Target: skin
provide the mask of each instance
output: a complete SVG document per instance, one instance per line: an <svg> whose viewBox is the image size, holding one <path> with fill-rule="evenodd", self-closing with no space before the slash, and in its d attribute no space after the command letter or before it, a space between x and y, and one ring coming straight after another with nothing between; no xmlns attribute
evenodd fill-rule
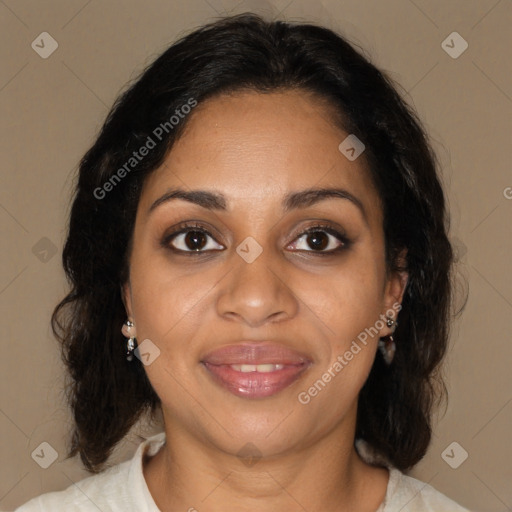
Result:
<svg viewBox="0 0 512 512"><path fill-rule="evenodd" d="M167 444L144 464L144 475L153 498L162 512L195 509L201 512L224 510L243 511L375 511L384 499L388 480L388 470L364 463L353 447L358 396L374 361L379 337L391 333L387 325L305 406L296 397L311 386L348 349L355 338L402 298L408 275L388 272L385 265L382 208L363 156L350 162L337 148L348 135L331 121L323 104L316 98L300 90L266 94L243 92L213 98L199 105L190 116L185 132L171 150L163 165L148 177L142 190L134 229L129 280L122 289L128 318L134 322L138 340L151 339L161 353L145 370L162 403ZM300 379L274 396L253 400L236 396L214 383L199 361L207 351L244 340L270 340L307 354L313 363ZM208 230L207 249L223 249L198 256L173 253L171 247L191 250L180 235L162 248L161 241L180 221L195 221ZM360 200L365 214L348 199L331 198L284 213L281 204L286 193L321 187L345 189ZM345 232L351 242L342 252L321 256L302 232L320 221ZM173 187L223 193L228 209L213 211L179 198L163 203L148 213L151 204ZM264 250L252 264L242 259L235 249L250 235ZM243 463L237 454L249 441L261 459L251 466ZM333 235L324 234L329 249L342 245Z"/></svg>

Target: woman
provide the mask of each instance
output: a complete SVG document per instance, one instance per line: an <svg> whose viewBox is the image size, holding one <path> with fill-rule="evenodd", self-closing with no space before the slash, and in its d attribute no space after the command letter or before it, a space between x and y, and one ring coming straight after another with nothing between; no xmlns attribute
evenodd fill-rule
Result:
<svg viewBox="0 0 512 512"><path fill-rule="evenodd" d="M447 236L445 206L434 156L419 121L385 77L346 41L325 28L265 21L254 15L241 15L207 25L172 45L114 105L95 144L83 157L62 260L73 289L54 311L53 328L62 343L72 382L70 400L75 420L70 456L78 454L92 476L63 491L38 497L17 510L192 511L449 511L465 510L448 498L404 473L424 456L431 437L431 412L443 388L436 374L447 344L451 287L452 251ZM143 413L162 411L166 431L142 443L132 460L104 470L110 452Z"/></svg>

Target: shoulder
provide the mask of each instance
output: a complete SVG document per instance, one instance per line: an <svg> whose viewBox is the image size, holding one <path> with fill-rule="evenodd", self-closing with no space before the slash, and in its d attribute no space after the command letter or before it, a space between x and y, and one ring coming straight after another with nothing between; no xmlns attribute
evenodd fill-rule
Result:
<svg viewBox="0 0 512 512"><path fill-rule="evenodd" d="M29 501L14 511L17 512L54 512L62 509L68 512L85 512L101 510L103 512L126 512L130 511L145 512L151 512L158 510L152 499L144 479L142 467L143 456L154 454L161 446L165 439L163 433L151 437L140 444L131 460L126 461L109 468L101 473L88 477L73 484L61 491L44 494Z"/></svg>
<svg viewBox="0 0 512 512"><path fill-rule="evenodd" d="M387 490L384 502L377 512L471 512L454 502L431 486L419 480L404 474L393 466L389 461L381 455L362 439L357 439L355 445L357 451L363 460L368 463L387 467L390 473Z"/></svg>
<svg viewBox="0 0 512 512"><path fill-rule="evenodd" d="M122 483L127 479L130 468L130 460L108 469L101 473L91 476L73 484L61 491L47 493L31 500L20 507L14 512L42 512L60 510L79 512L93 510L102 510L106 511L123 510L118 507L129 499L126 487Z"/></svg>
<svg viewBox="0 0 512 512"><path fill-rule="evenodd" d="M388 491L382 512L393 512L397 511L406 512L469 512L468 509L464 508L435 489L432 486L412 477L404 475L396 469L390 468L390 480L388 486Z"/></svg>
<svg viewBox="0 0 512 512"><path fill-rule="evenodd" d="M122 483L126 478L130 467L129 461L110 468L99 474L91 476L71 485L62 491L46 493L29 501L14 511L17 512L41 512L62 510L79 512L93 510L118 510L119 502L127 498Z"/></svg>

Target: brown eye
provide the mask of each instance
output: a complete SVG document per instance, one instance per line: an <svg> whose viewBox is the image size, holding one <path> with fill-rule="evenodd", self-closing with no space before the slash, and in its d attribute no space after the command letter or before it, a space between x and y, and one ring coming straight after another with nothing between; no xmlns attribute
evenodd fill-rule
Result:
<svg viewBox="0 0 512 512"><path fill-rule="evenodd" d="M216 242L213 238L211 234L204 230L190 227L192 228L184 228L179 231L166 236L162 242L163 245L176 252L189 253L201 253L224 249L224 247Z"/></svg>
<svg viewBox="0 0 512 512"><path fill-rule="evenodd" d="M310 247L316 250L322 250L326 248L329 244L328 236L325 232L319 231L309 233L306 237L306 240Z"/></svg>
<svg viewBox="0 0 512 512"><path fill-rule="evenodd" d="M203 249L206 244L207 239L205 234L199 231L190 231L185 234L184 241L187 248L191 250L199 250Z"/></svg>
<svg viewBox="0 0 512 512"><path fill-rule="evenodd" d="M328 254L338 252L349 247L350 242L346 236L328 226L314 226L304 232L289 246L294 250L320 254Z"/></svg>

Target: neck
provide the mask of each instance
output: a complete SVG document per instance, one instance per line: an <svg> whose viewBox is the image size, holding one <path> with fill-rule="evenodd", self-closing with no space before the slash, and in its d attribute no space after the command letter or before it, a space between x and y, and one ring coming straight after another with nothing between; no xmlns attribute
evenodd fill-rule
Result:
<svg viewBox="0 0 512 512"><path fill-rule="evenodd" d="M336 429L311 445L293 449L272 457L250 457L242 459L235 454L230 454L198 439L186 430L166 422L166 443L158 453L145 464L144 473L150 491L161 512L170 512L186 510L204 512L223 510L235 510L239 512L260 512L271 510L286 510L292 512L301 512L305 510L342 511L377 510L385 496L388 479L388 470L365 464L353 447L354 426Z"/></svg>

